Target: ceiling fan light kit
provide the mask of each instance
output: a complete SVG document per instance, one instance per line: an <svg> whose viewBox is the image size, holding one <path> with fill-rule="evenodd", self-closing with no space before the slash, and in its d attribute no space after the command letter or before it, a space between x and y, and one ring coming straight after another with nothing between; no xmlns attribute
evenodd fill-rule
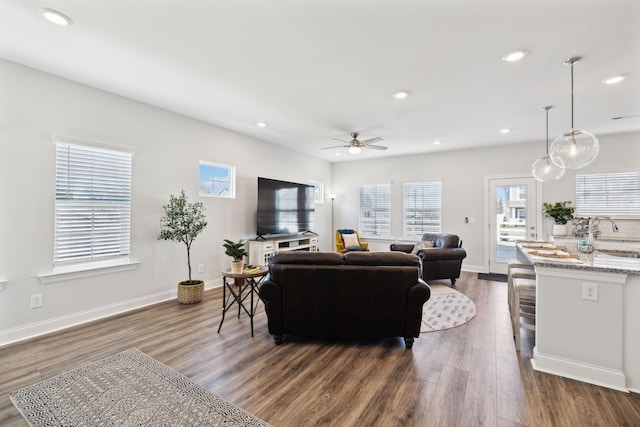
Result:
<svg viewBox="0 0 640 427"><path fill-rule="evenodd" d="M379 150L386 150L388 147L385 146L373 145L374 142L383 141L383 139L379 137L372 138L365 140L358 140L359 133L358 132L351 133L352 141L347 141L335 138L332 139L342 142L346 144L337 146L324 147L321 149L348 148L349 154L359 154L363 148Z"/></svg>
<svg viewBox="0 0 640 427"><path fill-rule="evenodd" d="M574 92L573 83L573 65L582 59L579 55L566 60L564 63L571 66L571 129L553 141L550 148L550 154L551 158L558 166L570 169L578 169L586 166L593 162L599 153L599 141L594 135L588 132L580 130L574 128L574 119L573 96Z"/></svg>
<svg viewBox="0 0 640 427"><path fill-rule="evenodd" d="M542 108L546 113L546 153L532 164L532 173L535 179L542 182L549 182L557 180L563 176L565 171L564 167L559 166L555 163L554 163L549 155L549 135L548 118L549 110L554 106L546 106Z"/></svg>

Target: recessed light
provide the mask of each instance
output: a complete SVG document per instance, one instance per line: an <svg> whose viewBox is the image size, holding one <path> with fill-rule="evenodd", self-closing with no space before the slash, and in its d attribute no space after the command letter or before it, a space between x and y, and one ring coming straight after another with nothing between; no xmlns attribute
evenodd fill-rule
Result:
<svg viewBox="0 0 640 427"><path fill-rule="evenodd" d="M72 20L68 17L60 12L52 9L43 8L42 11L44 18L53 23L57 25L63 26L67 26L71 24Z"/></svg>
<svg viewBox="0 0 640 427"><path fill-rule="evenodd" d="M434 143L432 144L436 145L440 145L441 143L441 141L437 140L432 142Z"/></svg>
<svg viewBox="0 0 640 427"><path fill-rule="evenodd" d="M515 62L520 60L525 57L528 53L526 50L521 50L513 52L512 52L502 57L502 60L506 62Z"/></svg>
<svg viewBox="0 0 640 427"><path fill-rule="evenodd" d="M267 123L263 122L258 122L255 124L259 127L262 127L263 128L267 126Z"/></svg>
<svg viewBox="0 0 640 427"><path fill-rule="evenodd" d="M409 96L409 93L410 92L402 90L404 91L399 91L393 94L393 97L397 99L404 99Z"/></svg>
<svg viewBox="0 0 640 427"><path fill-rule="evenodd" d="M614 76L610 78L606 79L605 78L602 82L606 84L611 85L619 83L626 79L628 76L624 74L619 75L615 76Z"/></svg>
<svg viewBox="0 0 640 427"><path fill-rule="evenodd" d="M511 132L511 129L509 128L505 128L500 130L500 133L505 134L507 134Z"/></svg>

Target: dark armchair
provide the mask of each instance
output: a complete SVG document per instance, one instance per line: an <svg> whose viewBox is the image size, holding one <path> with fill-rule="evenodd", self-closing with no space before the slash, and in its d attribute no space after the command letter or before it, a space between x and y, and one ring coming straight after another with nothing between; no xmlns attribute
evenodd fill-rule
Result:
<svg viewBox="0 0 640 427"><path fill-rule="evenodd" d="M420 258L422 263L422 279L426 281L438 279L450 279L452 284L455 285L455 280L460 277L461 266L464 258L466 258L466 252L462 247L462 242L457 235L451 234L424 233L422 237L421 241L414 244L409 244L395 243L390 245L390 251L398 251L417 254Z"/></svg>

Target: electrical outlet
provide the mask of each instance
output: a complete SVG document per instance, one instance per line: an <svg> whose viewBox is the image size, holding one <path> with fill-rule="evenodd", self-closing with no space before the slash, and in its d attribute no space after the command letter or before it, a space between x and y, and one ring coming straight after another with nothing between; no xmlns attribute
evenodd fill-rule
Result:
<svg viewBox="0 0 640 427"><path fill-rule="evenodd" d="M594 301L598 301L598 285L597 283L589 282L583 282L582 295L582 299Z"/></svg>
<svg viewBox="0 0 640 427"><path fill-rule="evenodd" d="M204 264L199 264L198 267L198 273L204 273Z"/></svg>
<svg viewBox="0 0 640 427"><path fill-rule="evenodd" d="M43 306L43 294L36 294L31 296L31 309L38 308Z"/></svg>

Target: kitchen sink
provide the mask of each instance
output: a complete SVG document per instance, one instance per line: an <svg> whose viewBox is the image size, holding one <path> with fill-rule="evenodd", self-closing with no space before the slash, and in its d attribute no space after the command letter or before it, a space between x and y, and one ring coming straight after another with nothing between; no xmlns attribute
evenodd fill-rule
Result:
<svg viewBox="0 0 640 427"><path fill-rule="evenodd" d="M633 258L640 258L640 252L636 251L624 250L602 249L596 249L596 252L602 254L620 257Z"/></svg>

